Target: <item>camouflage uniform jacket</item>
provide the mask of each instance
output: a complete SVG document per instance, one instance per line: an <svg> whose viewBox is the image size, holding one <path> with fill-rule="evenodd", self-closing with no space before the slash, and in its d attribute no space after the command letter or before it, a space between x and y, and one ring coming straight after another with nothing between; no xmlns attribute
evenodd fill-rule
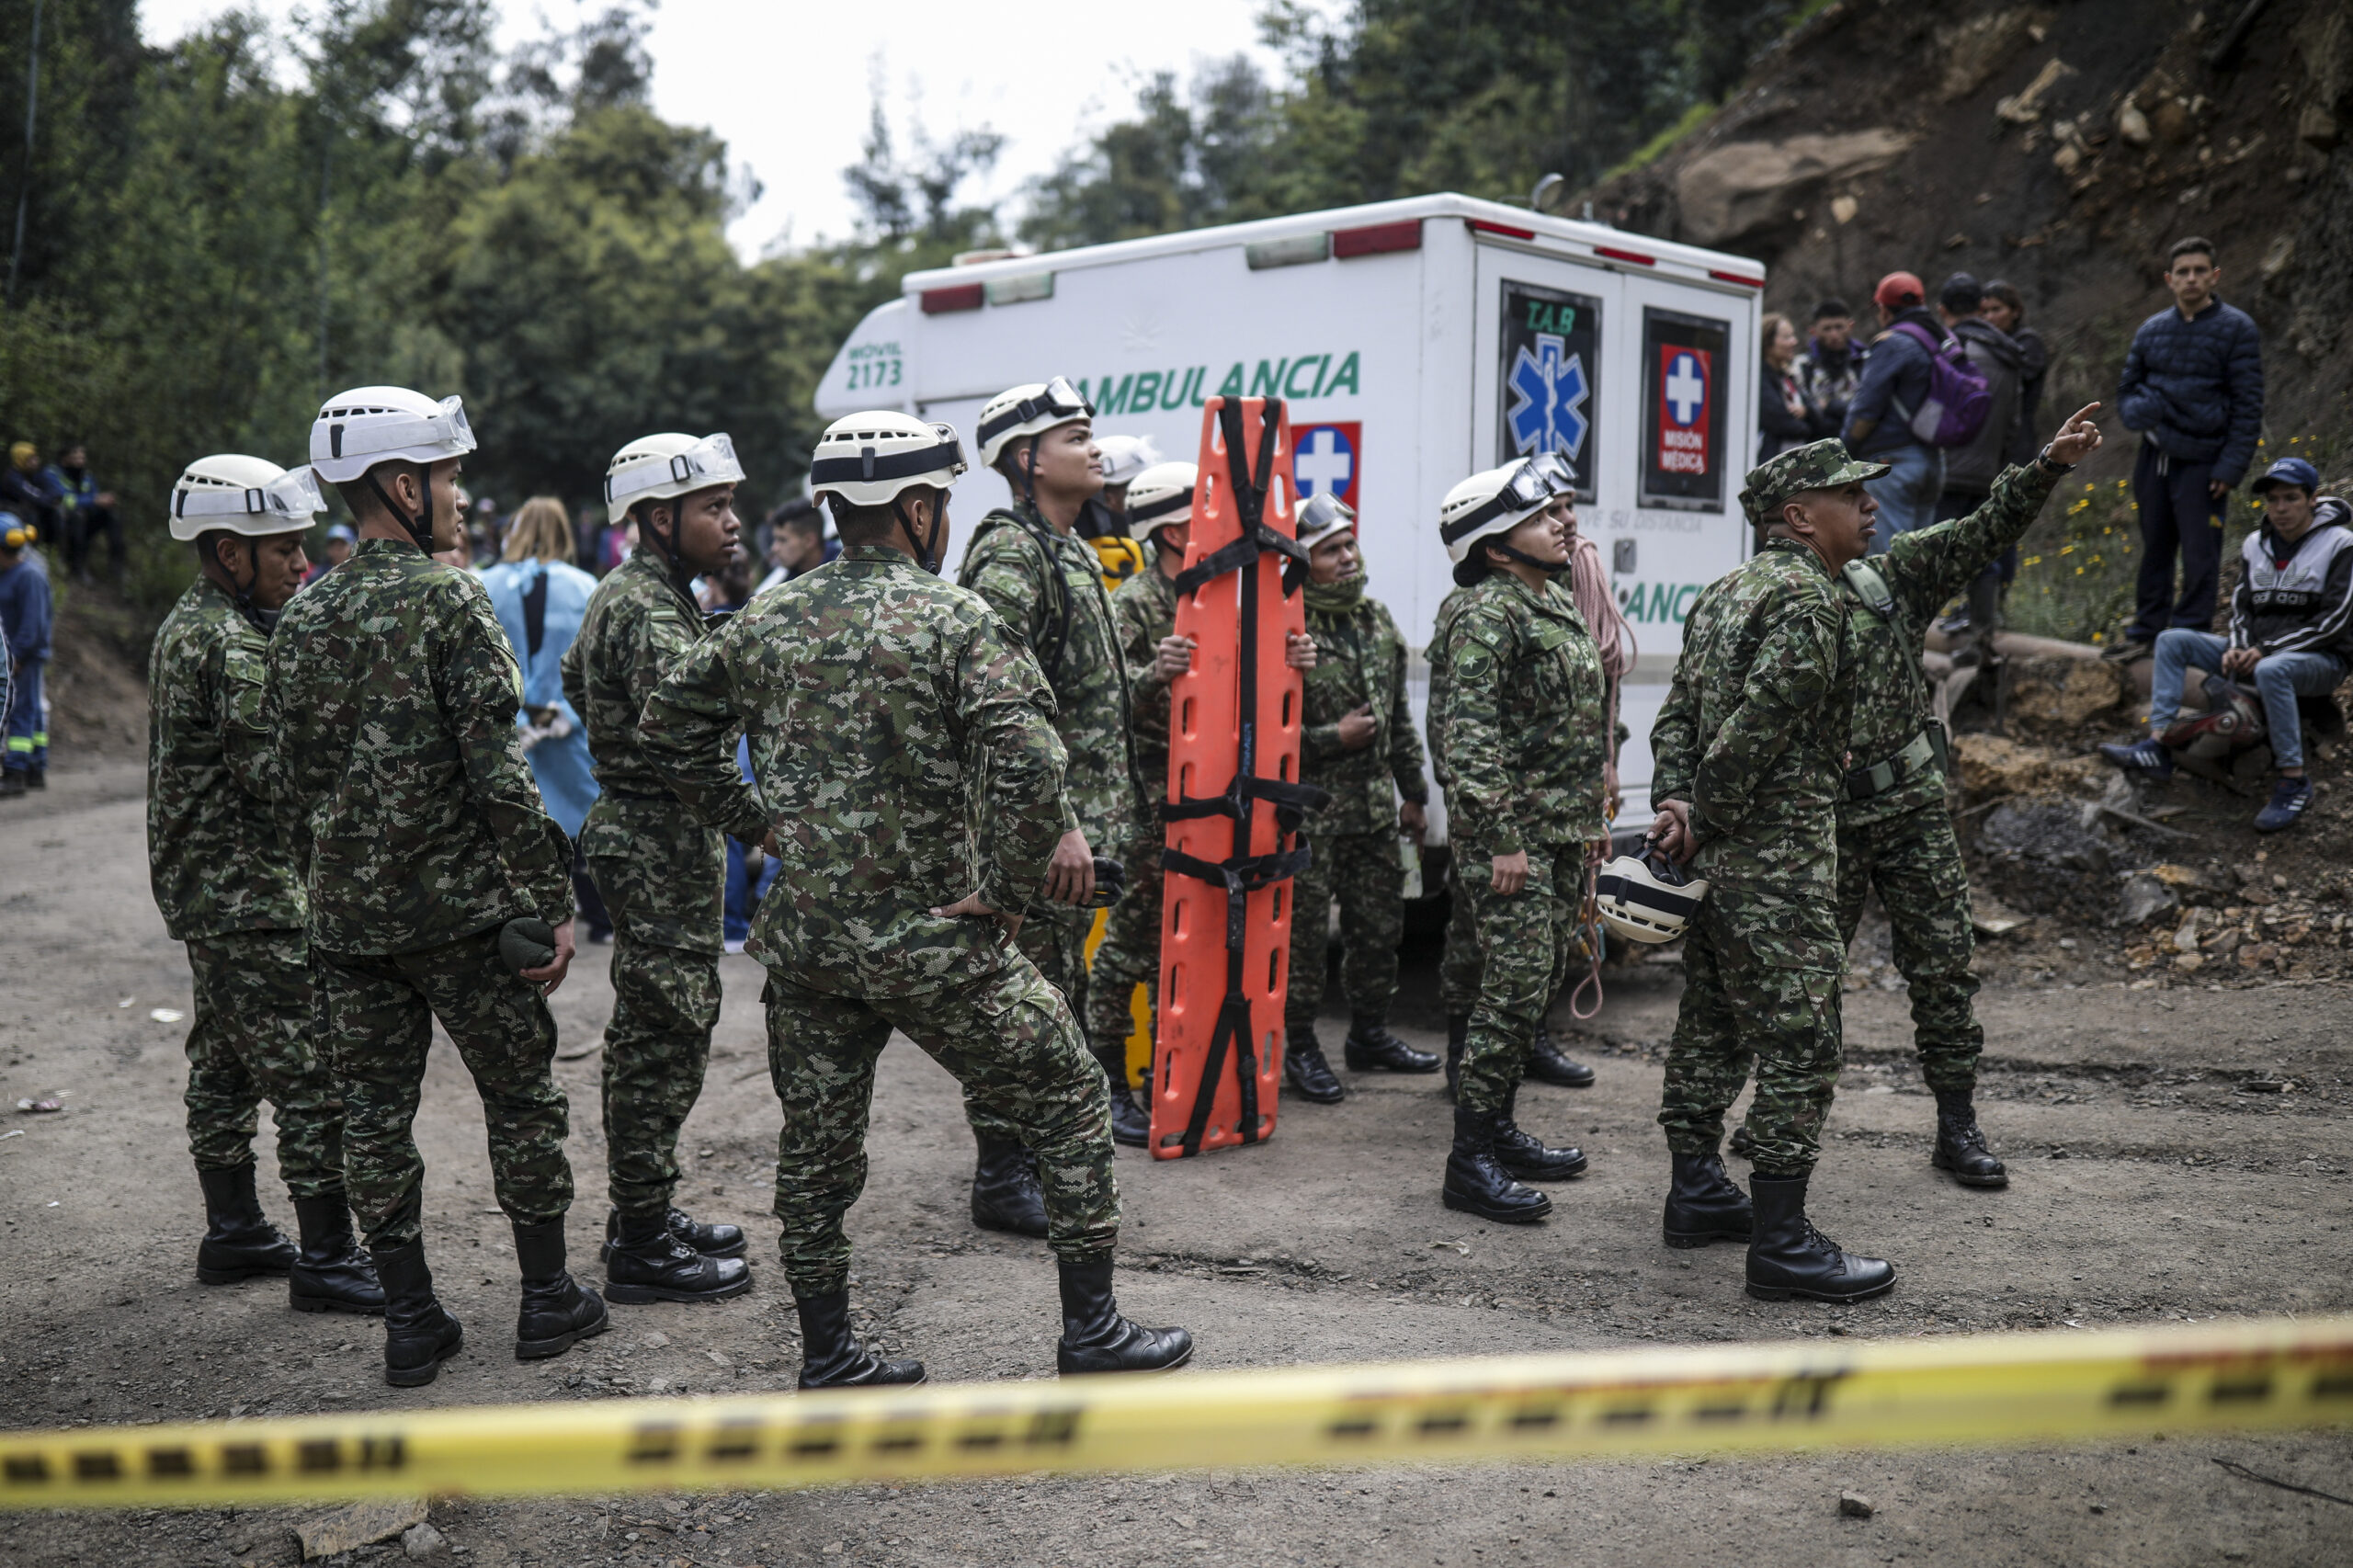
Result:
<svg viewBox="0 0 2353 1568"><path fill-rule="evenodd" d="M1423 749L1408 705L1405 643L1385 606L1363 595L1363 577L1347 584L1306 586L1307 631L1318 645L1318 664L1305 674L1302 780L1328 791L1333 799L1314 813L1312 826L1325 834L1364 834L1396 830L1396 797L1418 803L1427 800ZM1339 743L1339 721L1347 714L1369 704L1378 725L1371 744L1350 751Z"/></svg>
<svg viewBox="0 0 2353 1568"><path fill-rule="evenodd" d="M279 806L269 738L261 711L269 638L239 611L227 592L201 576L179 599L159 630L151 653L147 821L152 887L170 937L183 941L248 930L302 929L307 923L300 825Z"/></svg>
<svg viewBox="0 0 2353 1568"><path fill-rule="evenodd" d="M1446 620L1444 647L1433 644L1432 740L1449 779L1449 835L1502 856L1600 837L1607 832L1602 786L1608 738L1604 710L1606 692L1598 652L1566 588L1548 579L1539 591L1499 571L1466 589Z"/></svg>
<svg viewBox="0 0 2353 1568"><path fill-rule="evenodd" d="M608 900L624 908L633 935L658 945L713 956L722 951L725 850L718 833L680 808L664 778L646 761L639 743L639 720L658 682L705 636L701 611L678 591L665 562L640 550L607 576L591 594L579 631L561 661L565 698L581 716L600 790L582 827L581 845Z"/></svg>
<svg viewBox="0 0 2353 1568"><path fill-rule="evenodd" d="M1768 965L1838 971L1844 965L1836 916L1836 802L1841 792L1851 720L1853 672L1842 656L1847 605L1813 550L1794 540L1775 539L1744 565L1711 584L1692 605L1669 695L1653 729L1654 802L1688 800L1699 845L1693 869L1711 882L1710 900L1751 946L1747 957Z"/></svg>
<svg viewBox="0 0 2353 1568"><path fill-rule="evenodd" d="M1948 599L1966 586L1980 570L2023 537L2055 484L2057 476L2032 463L2009 470L1996 480L1987 501L1966 517L1897 535L1887 553L1868 559L1889 590L1895 608L1892 623L1869 608L1852 583L1842 576L1838 589L1848 607L1843 658L1856 672L1852 726L1848 747L1854 768L1864 768L1896 756L1924 732L1933 717L1933 702L1920 660L1928 620ZM1885 792L1863 801L1849 801L1841 790L1837 819L1842 825L1861 825L1892 819L1927 805L1944 807L1944 780L1933 770L1912 776Z"/></svg>
<svg viewBox="0 0 2353 1568"><path fill-rule="evenodd" d="M1170 688L1156 668L1159 642L1174 635L1177 596L1173 581L1160 571L1155 561L1127 580L1110 597L1114 625L1131 695L1134 745L1141 789L1149 800L1165 798L1152 792L1165 789L1170 736Z"/></svg>
<svg viewBox="0 0 2353 1568"><path fill-rule="evenodd" d="M486 591L473 575L434 562L406 541L364 539L348 560L290 601L270 642L264 709L292 804L305 813L312 845L308 889L312 942L334 954L392 955L448 942L525 915L559 924L573 915L570 840L545 812L513 722L521 702L520 673Z"/></svg>
<svg viewBox="0 0 2353 1568"><path fill-rule="evenodd" d="M1131 699L1108 595L1102 588L1099 561L1086 542L1002 508L987 515L971 542L959 572L959 584L979 594L1027 648L1051 685L1058 712L1056 726L1068 759L1065 787L1078 824L1097 854L1114 854L1142 813L1131 726ZM1060 585L1047 575L1049 547Z"/></svg>
<svg viewBox="0 0 2353 1568"><path fill-rule="evenodd" d="M977 890L993 908L1018 909L1038 892L1057 840L1074 824L1063 795L1063 749L1053 727L1054 698L1026 651L977 595L938 581L898 551L851 545L829 566L767 591L695 648L659 684L640 724L644 756L706 822L750 843L774 829L781 850L779 878L759 905L746 949L791 983L833 995L904 996L965 983L1002 964L1012 949L995 921L931 915ZM757 788L744 780L726 736L740 722L748 740Z"/></svg>

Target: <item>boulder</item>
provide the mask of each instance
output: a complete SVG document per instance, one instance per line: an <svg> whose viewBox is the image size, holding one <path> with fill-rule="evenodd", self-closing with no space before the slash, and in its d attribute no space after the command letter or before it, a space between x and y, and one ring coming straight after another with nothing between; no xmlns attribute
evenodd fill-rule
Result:
<svg viewBox="0 0 2353 1568"><path fill-rule="evenodd" d="M2173 888L2149 871L2139 871L2127 878L2120 893L2118 922L2124 926L2136 927L2161 915L2169 914L2180 907L2180 899Z"/></svg>
<svg viewBox="0 0 2353 1568"><path fill-rule="evenodd" d="M1954 737L1953 751L1963 790L1973 798L2075 790L2095 776L2092 765L2083 758L1988 733L1970 733Z"/></svg>
<svg viewBox="0 0 2353 1568"><path fill-rule="evenodd" d="M1915 138L1888 127L1847 133L1795 135L1782 140L1736 142L1715 147L1684 165L1676 181L1682 239L1704 245L1719 245L1784 221L1824 182L1855 178L1888 166L1911 146Z"/></svg>
<svg viewBox="0 0 2353 1568"><path fill-rule="evenodd" d="M2027 720L2073 728L2130 702L2133 694L2129 678L2115 664L2066 657L2045 656L2014 660L2009 702L2010 712Z"/></svg>

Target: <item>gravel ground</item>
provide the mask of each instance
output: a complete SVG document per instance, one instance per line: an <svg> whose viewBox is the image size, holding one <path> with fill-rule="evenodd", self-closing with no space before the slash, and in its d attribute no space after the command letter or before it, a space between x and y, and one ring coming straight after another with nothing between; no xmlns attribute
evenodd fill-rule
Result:
<svg viewBox="0 0 2353 1568"><path fill-rule="evenodd" d="M1554 1219L1525 1231L1478 1225L1437 1202L1449 1115L1436 1079L1357 1078L1338 1108L1284 1103L1279 1135L1260 1150L1157 1166L1125 1150L1121 1300L1136 1316L1193 1328L1202 1368L1850 1334L1875 1337L2347 1310L2353 1291L2353 1214L2344 1201L2353 1087L2338 983L2229 992L2133 990L2096 974L1989 987L1983 1119L2015 1174L2007 1192L1961 1190L1927 1167L1934 1108L1909 1066L1904 996L1870 986L1847 998L1850 1066L1815 1186L1814 1217L1833 1234L1899 1264L1893 1294L1854 1308L1755 1303L1740 1292L1738 1251L1669 1252L1655 1236L1665 1161L1653 1117L1679 971L1660 962L1613 976L1608 1007L1574 1047L1600 1069L1593 1091L1528 1090L1522 1122L1592 1154L1592 1174L1557 1190ZM49 794L6 807L0 901L13 960L0 1015L0 1425L28 1426L790 1387L798 1345L766 1217L776 1117L759 1032L756 966L733 958L711 1072L688 1134L688 1204L754 1230L755 1291L718 1307L616 1308L614 1332L552 1363L518 1365L503 1344L515 1302L509 1232L492 1204L479 1106L451 1052L437 1052L420 1119L430 1253L470 1346L426 1391L384 1388L372 1323L291 1313L275 1283L205 1289L192 1276L201 1214L181 1134L182 1026L151 1020L149 1009L189 1007L188 972L147 897L139 771L121 763L56 773ZM1743 1562L2306 1563L2346 1561L2353 1507L2252 1482L2221 1465L2353 1496L2353 1434L2216 1438L2149 1437L2051 1451L1926 1450L1748 1460L1180 1474L773 1494L434 1504L432 1520L463 1564L1233 1563L1683 1563L1705 1553ZM883 1341L953 1381L1050 1376L1057 1322L1043 1245L975 1233L963 1211L970 1148L951 1080L904 1041L882 1057L869 1193L852 1214L861 1310ZM317 1510L0 1515L0 1558L11 1563L274 1564L298 1561L291 1525ZM583 1194L570 1233L589 1277L603 1211L594 1047L611 994L595 949L555 998ZM265 1204L291 1224L264 1134ZM1872 1518L1839 1517L1842 1490L1870 1497ZM56 1095L62 1114L6 1108ZM349 1560L402 1561L397 1541Z"/></svg>

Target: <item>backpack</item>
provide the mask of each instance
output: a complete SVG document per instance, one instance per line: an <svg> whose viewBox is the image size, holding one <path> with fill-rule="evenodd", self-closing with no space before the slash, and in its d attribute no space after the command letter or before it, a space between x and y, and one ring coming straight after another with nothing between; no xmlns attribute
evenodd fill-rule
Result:
<svg viewBox="0 0 2353 1568"><path fill-rule="evenodd" d="M1992 404L1991 388L1984 373L1968 359L1964 346L1949 335L1939 341L1916 322L1898 322L1892 330L1904 333L1930 352L1929 393L1917 411L1907 410L1899 398L1893 404L1904 418L1913 434L1925 444L1942 449L1961 448L1972 442L1983 429Z"/></svg>

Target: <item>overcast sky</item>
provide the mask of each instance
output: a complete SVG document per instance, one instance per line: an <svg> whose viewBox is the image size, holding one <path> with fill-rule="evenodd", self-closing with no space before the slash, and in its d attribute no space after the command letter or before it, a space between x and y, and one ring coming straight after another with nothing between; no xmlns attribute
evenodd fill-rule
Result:
<svg viewBox="0 0 2353 1568"><path fill-rule="evenodd" d="M820 5L804 0L663 0L649 38L655 109L671 121L709 125L728 142L733 163L751 167L765 194L730 230L737 248L751 256L788 233L794 244L847 233L851 214L839 171L858 158L878 69L895 131L903 135L915 117L937 136L987 125L1008 139L990 195L1004 195L1049 167L1086 131L1123 116L1138 81L1163 67L1189 77L1196 64L1245 50L1273 66L1256 42L1255 17L1263 0L1196 0L1161 6L1083 0L1040 10L993 0L928 0ZM567 32L607 0L502 0L504 46L541 32L543 17ZM150 42L167 42L233 6L219 0L142 0L142 28ZM293 0L254 0L265 15L286 16Z"/></svg>

